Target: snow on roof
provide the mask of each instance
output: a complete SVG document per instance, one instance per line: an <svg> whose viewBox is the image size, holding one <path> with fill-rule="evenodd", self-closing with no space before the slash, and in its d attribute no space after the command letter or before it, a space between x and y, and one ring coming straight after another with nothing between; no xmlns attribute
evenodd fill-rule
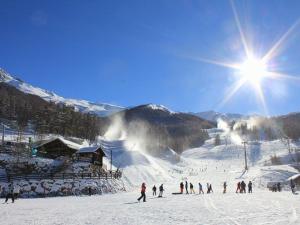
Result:
<svg viewBox="0 0 300 225"><path fill-rule="evenodd" d="M300 177L300 173L298 174L296 174L288 178L288 181L296 179Z"/></svg>
<svg viewBox="0 0 300 225"><path fill-rule="evenodd" d="M65 139L61 137L57 137L55 138L51 138L41 144L35 147L38 148L49 143L58 139L59 140L70 148L77 150L79 150L82 146L71 141Z"/></svg>
<svg viewBox="0 0 300 225"><path fill-rule="evenodd" d="M92 153L96 152L100 147L101 151L103 149L99 146L92 146L90 147L85 147L81 148L76 152L79 153Z"/></svg>

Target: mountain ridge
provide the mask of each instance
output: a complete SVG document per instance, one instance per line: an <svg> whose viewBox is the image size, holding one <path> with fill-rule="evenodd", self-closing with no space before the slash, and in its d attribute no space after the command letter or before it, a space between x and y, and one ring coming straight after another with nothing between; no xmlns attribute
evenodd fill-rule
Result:
<svg viewBox="0 0 300 225"><path fill-rule="evenodd" d="M4 70L4 69L0 68L0 82L6 83L12 86L25 93L30 94L36 95L40 97L49 102L53 102L57 104L62 103L68 106L72 106L78 111L86 113L92 113L96 114L100 116L106 116L116 112L118 112L124 109L124 107L114 105L105 103L95 103L85 100L72 99L62 97L51 91L46 90L32 85L27 83L20 79L15 77Z"/></svg>

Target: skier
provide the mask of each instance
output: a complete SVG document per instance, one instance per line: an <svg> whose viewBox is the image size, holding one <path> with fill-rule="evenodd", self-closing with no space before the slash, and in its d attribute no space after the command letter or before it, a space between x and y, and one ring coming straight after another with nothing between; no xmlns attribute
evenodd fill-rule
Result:
<svg viewBox="0 0 300 225"><path fill-rule="evenodd" d="M290 182L291 189L293 194L295 193L295 184L293 179L291 179Z"/></svg>
<svg viewBox="0 0 300 225"><path fill-rule="evenodd" d="M13 183L10 183L8 187L8 190L7 190L5 203L7 203L9 198L10 196L12 200L12 203L14 203L14 190Z"/></svg>
<svg viewBox="0 0 300 225"><path fill-rule="evenodd" d="M186 180L185 184L186 194L189 194L188 189L188 182Z"/></svg>
<svg viewBox="0 0 300 225"><path fill-rule="evenodd" d="M237 186L236 193L240 192L241 190L241 183L239 182L238 181Z"/></svg>
<svg viewBox="0 0 300 225"><path fill-rule="evenodd" d="M211 193L212 192L213 193L212 185L210 183L209 188Z"/></svg>
<svg viewBox="0 0 300 225"><path fill-rule="evenodd" d="M278 192L281 192L281 185L279 181L277 184L277 188Z"/></svg>
<svg viewBox="0 0 300 225"><path fill-rule="evenodd" d="M226 192L227 187L227 183L225 181L223 184L223 194L227 193Z"/></svg>
<svg viewBox="0 0 300 225"><path fill-rule="evenodd" d="M246 184L243 180L240 185L241 187L240 193L246 193Z"/></svg>
<svg viewBox="0 0 300 225"><path fill-rule="evenodd" d="M207 184L207 194L211 193L210 192L210 186L208 182Z"/></svg>
<svg viewBox="0 0 300 225"><path fill-rule="evenodd" d="M183 194L184 185L182 181L180 184L180 193Z"/></svg>
<svg viewBox="0 0 300 225"><path fill-rule="evenodd" d="M146 202L146 193L145 195L146 189L146 184L144 183L142 183L141 190L141 196L137 199L140 203L140 201L143 197L143 202Z"/></svg>
<svg viewBox="0 0 300 225"><path fill-rule="evenodd" d="M202 185L199 181L199 194L202 194L200 193L204 194L202 186Z"/></svg>
<svg viewBox="0 0 300 225"><path fill-rule="evenodd" d="M155 185L154 185L152 189L153 193L153 196L156 196L156 191L157 189Z"/></svg>
<svg viewBox="0 0 300 225"><path fill-rule="evenodd" d="M157 197L162 197L164 189L163 186L163 184L161 184L161 186L159 188L159 196Z"/></svg>
<svg viewBox="0 0 300 225"><path fill-rule="evenodd" d="M253 182L249 181L248 186L248 193L252 193L252 183Z"/></svg>
<svg viewBox="0 0 300 225"><path fill-rule="evenodd" d="M193 188L193 184L191 182L190 185L190 193L193 194L191 193L195 194L195 192Z"/></svg>

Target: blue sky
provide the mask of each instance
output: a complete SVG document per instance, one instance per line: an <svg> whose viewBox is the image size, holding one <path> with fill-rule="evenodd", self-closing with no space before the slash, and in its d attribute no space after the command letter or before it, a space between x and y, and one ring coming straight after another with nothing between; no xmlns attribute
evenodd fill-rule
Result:
<svg viewBox="0 0 300 225"><path fill-rule="evenodd" d="M248 113L263 113L263 108L252 86L247 84L223 106L219 106L236 78L234 70L195 60L195 58L204 58L232 62L242 62L245 56L230 1L224 0L192 1L186 0L178 1L174 0L100 1L62 1L0 0L0 13L1 41L0 67L32 84L55 92L65 97L78 98L98 102L104 102L127 106L149 103L162 104L176 111L197 111L216 110L223 112ZM300 2L296 0L284 1L255 0L251 1L234 1L244 31L256 54L262 56L300 17ZM281 80L275 81L263 80L261 85L264 93L269 113L274 115L300 111L300 82L295 80ZM284 42L280 54L269 63L278 71L294 75L300 77L300 26L297 26Z"/></svg>

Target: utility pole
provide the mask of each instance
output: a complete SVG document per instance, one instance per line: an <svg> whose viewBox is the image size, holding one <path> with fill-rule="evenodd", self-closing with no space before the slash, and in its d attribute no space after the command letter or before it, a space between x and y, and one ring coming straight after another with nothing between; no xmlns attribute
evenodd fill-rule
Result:
<svg viewBox="0 0 300 225"><path fill-rule="evenodd" d="M2 146L4 146L4 142L5 130L5 126L3 122L2 125Z"/></svg>
<svg viewBox="0 0 300 225"><path fill-rule="evenodd" d="M290 140L291 139L287 138L287 142L288 148L289 153L291 154Z"/></svg>
<svg viewBox="0 0 300 225"><path fill-rule="evenodd" d="M242 143L244 146L244 151L245 165L245 170L248 170L247 161L246 145L247 144L249 143L247 141L243 141Z"/></svg>

